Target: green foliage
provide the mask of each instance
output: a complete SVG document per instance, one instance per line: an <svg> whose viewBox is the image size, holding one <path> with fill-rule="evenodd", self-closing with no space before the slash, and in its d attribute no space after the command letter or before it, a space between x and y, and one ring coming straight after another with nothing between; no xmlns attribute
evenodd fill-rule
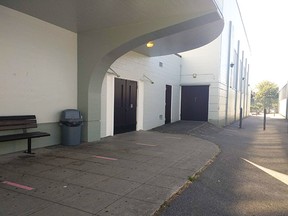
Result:
<svg viewBox="0 0 288 216"><path fill-rule="evenodd" d="M260 113L263 109L263 105L260 103L255 103L254 101L253 105L251 102L251 107L250 108L251 112L256 114L256 115L260 114Z"/></svg>
<svg viewBox="0 0 288 216"><path fill-rule="evenodd" d="M188 180L191 182L194 182L197 178L197 176L195 175L191 176L188 176Z"/></svg>
<svg viewBox="0 0 288 216"><path fill-rule="evenodd" d="M256 86L257 90L255 93L254 102L258 109L260 108L264 109L266 108L268 113L272 112L271 111L271 109L277 110L278 108L278 93L279 89L277 85L277 84L274 83L269 81L263 81Z"/></svg>
<svg viewBox="0 0 288 216"><path fill-rule="evenodd" d="M199 177L199 174L196 174L192 176L188 176L188 180L191 182L192 182L196 181Z"/></svg>

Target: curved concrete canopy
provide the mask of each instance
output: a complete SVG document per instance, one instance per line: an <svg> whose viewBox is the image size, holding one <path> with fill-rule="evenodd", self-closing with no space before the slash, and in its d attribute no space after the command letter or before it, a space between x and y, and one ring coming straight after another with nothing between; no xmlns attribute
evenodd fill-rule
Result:
<svg viewBox="0 0 288 216"><path fill-rule="evenodd" d="M219 12L216 3L212 0L155 0L151 1L135 0L127 0L123 1L115 0L60 0L0 0L0 4L27 14L77 33L92 31L102 31L106 29L132 25L136 23L140 24L145 23L152 23L160 19L171 18L187 17L187 22L183 22L182 24L169 29L165 37L159 38L156 31L151 34L149 40L155 40L155 46L151 49L147 49L144 44L134 51L150 56L154 56L172 54L189 50L202 46L210 42L220 34L224 25L222 16Z"/></svg>
<svg viewBox="0 0 288 216"><path fill-rule="evenodd" d="M167 17L173 17L190 15L197 16L202 15L204 11L209 12L215 11L215 3L211 0L154 0L150 1L140 0L59 0L0 0L1 5L14 9L40 19L56 25L74 32L80 32L110 28L117 26L126 25L133 23L149 22L155 20Z"/></svg>
<svg viewBox="0 0 288 216"><path fill-rule="evenodd" d="M159 56L178 53L198 48L205 45L210 42L217 38L221 33L223 29L224 25L224 20L220 19L219 14L215 12L190 20L185 23L186 26L190 26L188 30L183 30L179 31L179 25L176 25L174 29L172 26L172 32L175 31L176 33L154 40L154 46L150 48L147 47L146 44L142 45L134 50L139 53L152 57L153 56Z"/></svg>
<svg viewBox="0 0 288 216"><path fill-rule="evenodd" d="M135 0L92 0L0 0L0 4L30 15L56 25L78 33L78 107L83 114L85 120L83 136L85 141L94 141L100 139L101 109L101 88L104 76L111 64L118 58L127 52L140 46L151 40L155 40L158 43L151 53L145 53L152 56L169 54L180 52L207 44L217 37L221 32L224 25L223 18L213 0L155 0L151 1Z"/></svg>

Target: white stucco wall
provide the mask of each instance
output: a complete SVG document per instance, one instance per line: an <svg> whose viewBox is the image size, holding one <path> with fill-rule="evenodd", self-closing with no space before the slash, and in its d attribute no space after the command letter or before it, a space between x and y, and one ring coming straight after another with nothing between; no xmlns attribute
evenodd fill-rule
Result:
<svg viewBox="0 0 288 216"><path fill-rule="evenodd" d="M236 89L232 87L231 83L227 84L227 73L231 73L237 66L237 60L234 59L234 53L238 51L238 41L240 41L239 57L239 62L242 60L242 52L244 52L243 64L246 64L246 57L249 65L250 51L238 8L236 0L217 1L217 2L225 18L225 25L222 34L216 39L209 44L194 50L182 53L183 58L181 78L181 85L209 85L209 108L208 119L209 121L218 125L225 125L226 121L226 109L227 111L227 124L239 119L240 101L239 85L236 94ZM241 83L246 86L248 85L247 80L248 67L247 66L242 75L246 79ZM238 81L241 77L241 68L239 63L238 66ZM250 91L245 90L246 95L245 99L249 100ZM229 43L230 33L230 20L232 24L231 35L231 43ZM231 71L230 63L234 63L235 67ZM227 91L229 91L228 96L228 107L226 107L227 101ZM242 106L246 105L242 99ZM193 74L196 74L196 78L193 78ZM237 101L235 110L235 100ZM244 99L243 93L241 98ZM245 110L244 114L248 113Z"/></svg>
<svg viewBox="0 0 288 216"><path fill-rule="evenodd" d="M0 115L15 115L36 114L39 123L55 122L59 122L59 114L63 109L72 108L77 108L77 35L74 33L19 12L0 6L0 27L1 31L0 36L0 98L1 104L0 111Z"/></svg>
<svg viewBox="0 0 288 216"><path fill-rule="evenodd" d="M225 25L221 37L222 37L221 46L221 65L219 78L219 82L223 86L222 90L222 98L223 98L221 106L220 119L225 118L226 112L225 106L227 97L227 90L229 91L228 96L228 101L227 124L231 123L231 119L235 119L230 117L235 116L238 120L240 115L240 95L242 96L241 106L243 109L243 115L245 116L248 112L246 104L250 105L249 104L250 92L248 88L248 64L250 64L251 58L250 49L245 32L245 28L242 23L241 16L236 0L231 1L225 0L223 6L223 12L225 19ZM235 69L235 76L238 66L238 85L236 90L231 82L237 78L232 76ZM231 42L229 45L229 41L230 21L231 23ZM229 84L227 89L227 73L229 73ZM241 83L244 89L241 95L240 93L240 87ZM239 60L238 65L235 53L239 55ZM232 62L234 66L231 70L230 65ZM241 65L241 61L243 61L243 70ZM238 42L240 43L238 54ZM237 90L237 98L234 92ZM237 101L235 110L235 100ZM242 54L244 58L242 60ZM243 81L242 78L246 78Z"/></svg>
<svg viewBox="0 0 288 216"><path fill-rule="evenodd" d="M235 109L235 96L236 95L235 90L231 89L230 88L229 97L228 95L229 99L228 100L230 101L230 105L228 107L227 120L227 124L229 124L235 121L236 120L235 111L236 108L237 110L238 105Z"/></svg>
<svg viewBox="0 0 288 216"><path fill-rule="evenodd" d="M280 88L279 95L279 114L281 114L283 116L287 119L288 117L288 112L287 108L288 102L287 103L288 97L288 87L287 89L288 84L285 84L284 86Z"/></svg>
<svg viewBox="0 0 288 216"><path fill-rule="evenodd" d="M279 101L279 114L280 114L285 117L287 118L287 99L283 99Z"/></svg>
<svg viewBox="0 0 288 216"><path fill-rule="evenodd" d="M223 11L225 18L225 25L222 34L222 38L221 65L221 73L219 81L227 86L227 73L229 73L228 104L229 104L227 116L228 123L231 123L231 117L236 115L236 119L239 119L240 113L240 102L243 109L243 114L245 117L249 113L250 107L250 89L248 85L249 76L248 71L251 72L248 66L251 64L251 51L249 46L249 42L246 36L245 27L242 22L241 17L238 6L236 0L231 1L225 0L223 6ZM229 57L229 30L231 21L231 36L230 53ZM238 79L238 85L236 89L232 82L237 79ZM231 63L235 64L233 68L228 68ZM242 95L240 92L240 88L242 84ZM239 57L239 62L237 62L237 54ZM236 76L237 71L238 69L238 78ZM242 102L240 99L240 94L242 97ZM235 100L237 101L235 110ZM237 95L236 97L235 91L237 91ZM238 42L239 44L239 51L238 48ZM226 95L227 93L227 87L226 89ZM231 97L232 94L235 97Z"/></svg>
<svg viewBox="0 0 288 216"><path fill-rule="evenodd" d="M180 53L182 57L182 65L181 80L181 84L198 83L206 83L217 82L220 70L221 36L212 42L200 48L191 51ZM196 74L196 78L193 78L193 74Z"/></svg>
<svg viewBox="0 0 288 216"><path fill-rule="evenodd" d="M209 96L208 117L208 121L218 124L220 106L219 108L219 104L220 99L219 90L219 84L218 80L219 78L220 72L221 40L221 36L212 42L200 48L187 52L181 53L182 59L181 84L182 85L209 85ZM194 73L197 77L192 77Z"/></svg>
<svg viewBox="0 0 288 216"><path fill-rule="evenodd" d="M166 85L172 85L172 102L171 121L173 122L179 120L180 112L179 114L180 82L180 70L181 58L175 55L171 55L159 57L148 57L132 51L117 59L110 67L119 74L121 79L137 81L138 86L137 97L137 130L147 130L165 124L165 95ZM101 112L101 137L113 135L113 129L114 125L113 121L114 109L114 78L116 77L108 72L103 82L101 96L102 103ZM149 80L150 78L154 83L153 85ZM149 79L145 78L144 75L148 77ZM163 66L160 66L161 62Z"/></svg>

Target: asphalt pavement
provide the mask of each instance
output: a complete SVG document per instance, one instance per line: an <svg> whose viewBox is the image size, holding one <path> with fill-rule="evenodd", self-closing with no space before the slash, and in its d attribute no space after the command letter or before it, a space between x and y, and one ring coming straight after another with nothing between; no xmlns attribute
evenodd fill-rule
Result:
<svg viewBox="0 0 288 216"><path fill-rule="evenodd" d="M271 115L267 117L266 131L263 130L263 116L254 116L244 119L242 129L238 129L240 124L236 123L219 131L206 136L203 134L197 134L202 138L210 141L220 146L221 152L211 166L210 166L178 197L169 203L160 215L165 216L239 216L247 215L252 216L288 216L288 135L287 131L288 127L288 121L278 116ZM182 133L189 134L189 129L182 128ZM162 127L161 132L166 132Z"/></svg>

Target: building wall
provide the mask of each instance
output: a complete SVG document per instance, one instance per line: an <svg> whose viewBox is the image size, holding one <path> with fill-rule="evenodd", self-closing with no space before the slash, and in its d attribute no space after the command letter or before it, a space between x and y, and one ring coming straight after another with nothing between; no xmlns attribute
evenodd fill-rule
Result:
<svg viewBox="0 0 288 216"><path fill-rule="evenodd" d="M286 118L287 120L288 116L288 112L287 108L288 102L288 84L285 84L287 85L283 86L279 92L279 114L280 114Z"/></svg>
<svg viewBox="0 0 288 216"><path fill-rule="evenodd" d="M219 91L218 80L220 65L219 57L220 55L220 48L221 42L219 37L216 40L209 44L195 50L182 53L181 52L182 60L181 81L181 85L209 85L209 96L208 119L209 121L218 122L219 116Z"/></svg>
<svg viewBox="0 0 288 216"><path fill-rule="evenodd" d="M287 98L285 99L283 99L279 101L279 114L280 114L286 118L287 118Z"/></svg>
<svg viewBox="0 0 288 216"><path fill-rule="evenodd" d="M239 10L238 4L236 0L231 1L225 0L223 6L223 12L225 17L226 23L224 30L222 34L221 77L221 82L225 83L230 88L227 88L229 100L228 101L229 106L234 106L234 113L228 113L227 116L231 116L232 115L236 116L236 120L239 119L240 113L240 106L243 110L243 117L249 115L250 111L250 96L249 79L251 56L251 52L248 39L246 33L245 27L241 17L241 13ZM231 37L230 50L229 48L229 28L231 28ZM233 100L229 95L231 94L235 94L235 98ZM232 63L235 65L232 68L228 66ZM232 122L227 121L227 125ZM229 107L227 111L231 110ZM229 78L227 81L227 75ZM230 23L230 26L227 24Z"/></svg>
<svg viewBox="0 0 288 216"><path fill-rule="evenodd" d="M1 31L0 38L0 98L1 102L0 115L17 115L36 114L38 121L38 129L51 133L51 137L47 137L33 140L33 147L41 147L60 143L61 129L58 124L61 111L68 108L76 108L80 106L77 102L77 34L13 10L0 6L0 27ZM222 126L225 121L225 112L227 93L227 85L226 81L229 58L227 40L229 27L227 27L228 19L223 34L210 44L193 51L182 53L183 59L176 55L156 57L148 57L132 51L119 58L110 67L119 74L120 78L137 81L138 85L137 100L137 130L146 130L165 124L165 93L166 85L172 85L172 102L171 121L174 122L180 119L180 109L181 85L209 85L209 121ZM101 103L101 137L113 135L114 107L114 83L115 75L109 70L102 84ZM13 142L1 143L0 154L26 149L26 140ZM229 118L233 119L235 107L233 101L234 95L238 95L236 109L238 109L240 94L237 89L231 89L229 95ZM233 33L233 42L230 50L237 50L238 38L236 30ZM224 1L219 0L222 12L226 12ZM237 24L233 22L233 30L237 28ZM226 9L231 16L233 12ZM195 72L196 78L192 77ZM239 53L243 52L241 47Z"/></svg>
<svg viewBox="0 0 288 216"><path fill-rule="evenodd" d="M249 106L250 90L248 89L249 79L249 72L250 50L244 27L236 0L230 1L231 0L217 1L217 2L221 12L224 14L225 24L222 34L216 39L207 45L191 51L180 54L183 56L183 63L181 77L181 85L210 85L209 98L209 112L208 116L209 122L222 126L226 124L229 124L238 119L240 115L240 107L242 107L244 116L248 113ZM231 67L231 63L233 63L233 67ZM193 78L193 74L197 76Z"/></svg>
<svg viewBox="0 0 288 216"><path fill-rule="evenodd" d="M35 114L39 124L37 129L50 132L52 136L47 138L35 139L32 141L33 147L46 145L57 144L60 142L60 129L58 125L60 113L63 109L72 108L77 108L77 36L76 34L22 13L0 6L0 45L1 49L0 56L0 98L1 104L0 111L0 115L20 115ZM0 153L15 151L25 149L26 145L18 145L18 143L25 143L26 140L20 141L1 143Z"/></svg>
<svg viewBox="0 0 288 216"><path fill-rule="evenodd" d="M173 122L179 120L180 86L180 70L181 58L176 55L171 55L159 57L148 57L132 51L117 59L111 66L112 70L119 74L121 79L125 79L137 81L138 85L137 100L137 130L147 130L165 124L165 95L166 85L172 85L172 102L171 121ZM114 81L115 75L109 70L104 80L102 87L101 100L102 100L101 115L101 136L103 137L113 135L114 120Z"/></svg>

